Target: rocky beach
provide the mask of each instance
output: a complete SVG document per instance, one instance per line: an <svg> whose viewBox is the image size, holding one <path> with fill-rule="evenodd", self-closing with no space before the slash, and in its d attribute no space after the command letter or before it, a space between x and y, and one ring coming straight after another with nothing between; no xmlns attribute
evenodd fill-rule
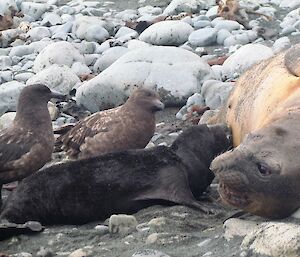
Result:
<svg viewBox="0 0 300 257"><path fill-rule="evenodd" d="M218 6L214 0L131 0L127 1L41 0L0 0L0 7L0 125L0 130L10 125L15 115L17 100L22 89L28 85L39 83L47 85L50 89L68 95L68 100L48 104L54 130L79 120L93 113L123 104L135 88L142 87L154 89L159 93L167 109L157 114L155 134L147 146L170 145L183 129L193 124L203 123L225 103L236 81L242 73L255 64L272 56L300 42L300 0L241 0L237 19L227 20L218 13ZM300 227L298 214L283 220L270 220L247 214L237 215L238 210L225 206L220 202L217 191L218 180L214 180L204 197L204 203L214 210L212 214L208 215L184 206L153 206L142 210L130 216L116 216L106 220L79 226L47 226L43 232L30 235L19 235L0 242L0 256L29 257L67 256L72 257L93 256L118 257L228 257L234 256L247 257L300 257ZM60 152L55 152L48 166L60 161L65 161L65 156ZM6 198L9 192L3 188L3 194ZM112 223L119 228L112 230Z"/></svg>

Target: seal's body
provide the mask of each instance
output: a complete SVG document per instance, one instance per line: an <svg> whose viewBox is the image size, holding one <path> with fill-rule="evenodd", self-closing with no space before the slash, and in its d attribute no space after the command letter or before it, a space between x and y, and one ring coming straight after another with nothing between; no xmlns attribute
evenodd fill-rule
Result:
<svg viewBox="0 0 300 257"><path fill-rule="evenodd" d="M72 161L52 166L41 171L23 180L18 187L10 196L5 203L0 219L6 219L11 222L23 223L29 220L39 221L45 224L80 224L95 220L102 220L108 218L111 214L124 213L132 213L151 205L167 203L184 205L206 210L196 199L209 185L214 177L209 168L210 163L215 156L229 147L228 131L222 126L209 128L205 125L190 127L181 134L171 147L160 146L148 149L136 150L131 150L107 154L83 160Z"/></svg>
<svg viewBox="0 0 300 257"><path fill-rule="evenodd" d="M225 108L220 114L219 119L223 116L223 120L231 127L235 149L216 158L211 165L212 169L220 180L220 195L225 202L255 214L267 217L280 218L288 216L300 206L300 163L298 155L300 151L300 60L300 45L297 45L286 52L281 53L270 59L262 62L249 70L238 80Z"/></svg>

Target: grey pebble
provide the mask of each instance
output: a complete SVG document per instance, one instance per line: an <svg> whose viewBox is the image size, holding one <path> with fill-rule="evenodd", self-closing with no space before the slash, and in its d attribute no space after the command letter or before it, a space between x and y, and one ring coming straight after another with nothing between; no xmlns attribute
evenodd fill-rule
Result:
<svg viewBox="0 0 300 257"><path fill-rule="evenodd" d="M132 256L133 257L170 257L170 256L162 252L156 250L150 249L145 249L134 253Z"/></svg>
<svg viewBox="0 0 300 257"><path fill-rule="evenodd" d="M43 247L42 246L38 252L37 252L36 256L39 257L53 257L54 255L52 251L48 249L46 249Z"/></svg>
<svg viewBox="0 0 300 257"><path fill-rule="evenodd" d="M95 230L97 230L98 235L99 235L101 236L109 233L109 229L108 226L102 225L97 225L96 227L95 225Z"/></svg>

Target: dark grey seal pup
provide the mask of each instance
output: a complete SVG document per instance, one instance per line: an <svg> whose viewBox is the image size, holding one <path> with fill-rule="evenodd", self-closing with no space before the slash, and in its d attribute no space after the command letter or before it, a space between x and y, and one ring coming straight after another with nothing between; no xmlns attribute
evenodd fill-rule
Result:
<svg viewBox="0 0 300 257"><path fill-rule="evenodd" d="M156 204L179 204L197 208L206 211L208 210L195 200L210 184L213 178L209 166L213 158L230 147L231 141L228 137L228 129L224 126L207 127L206 125L191 126L179 136L170 147L162 146L139 150L129 150L115 153L111 153L87 159L58 164L47 168L26 178L10 196L4 206L0 218L16 223L23 223L27 221L38 221L44 224L81 224L96 220L104 220L113 214L122 213L133 213L143 208Z"/></svg>
<svg viewBox="0 0 300 257"><path fill-rule="evenodd" d="M57 140L57 144L62 143L62 149L66 151L67 155L71 158L78 159L83 159L92 157L107 153L131 149L141 149L145 147L153 136L155 129L155 113L164 108L164 104L160 101L160 97L155 91L144 88L137 88L130 96L124 104L118 107L111 109L94 113L94 114L80 121L64 135L60 136Z"/></svg>
<svg viewBox="0 0 300 257"><path fill-rule="evenodd" d="M47 106L48 101L52 98L62 98L64 95L51 91L46 85L36 84L25 87L21 92L18 100L16 116L11 126L0 131L0 206L1 204L1 189L3 184L22 179L28 176L42 167L51 159L51 155L54 147L54 137L50 115Z"/></svg>

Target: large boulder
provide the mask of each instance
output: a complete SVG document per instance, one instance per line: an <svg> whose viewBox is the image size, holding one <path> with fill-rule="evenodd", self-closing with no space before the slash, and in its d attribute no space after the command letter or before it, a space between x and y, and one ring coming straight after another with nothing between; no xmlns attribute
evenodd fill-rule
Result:
<svg viewBox="0 0 300 257"><path fill-rule="evenodd" d="M139 39L147 43L156 45L179 46L187 41L189 36L194 30L192 26L185 22L169 20L170 21L162 21L154 24L149 27L141 34Z"/></svg>
<svg viewBox="0 0 300 257"><path fill-rule="evenodd" d="M36 73L54 64L65 65L69 67L71 67L74 62L80 62L84 63L84 58L80 53L71 43L63 41L59 42L56 42L51 44L47 46L39 53L34 62L34 66L33 69Z"/></svg>
<svg viewBox="0 0 300 257"><path fill-rule="evenodd" d="M121 57L109 67L96 77L79 87L76 94L76 101L91 111L94 112L112 107L117 106L123 103L135 88L139 87L156 88L162 97L164 102L167 106L183 105L189 96L196 92L200 91L202 82L212 77L212 71L208 64L197 55L187 50L174 47L153 46L151 47L140 48L129 52Z"/></svg>

